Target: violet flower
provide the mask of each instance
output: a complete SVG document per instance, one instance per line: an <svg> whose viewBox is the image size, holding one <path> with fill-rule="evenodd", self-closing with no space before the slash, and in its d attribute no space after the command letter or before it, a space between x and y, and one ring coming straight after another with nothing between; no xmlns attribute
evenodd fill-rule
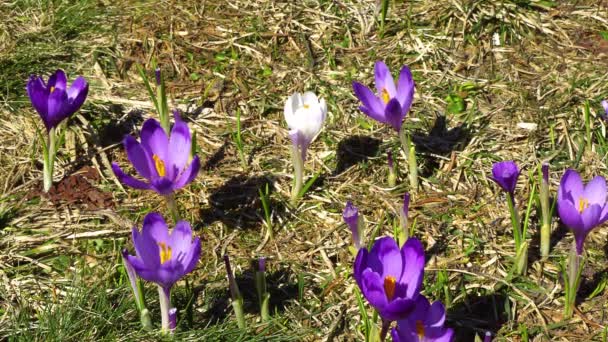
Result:
<svg viewBox="0 0 608 342"><path fill-rule="evenodd" d="M176 190L180 189L194 180L200 168L200 162L198 156L194 157L188 166L191 149L191 136L187 125L176 113L174 125L169 138L157 120L149 119L144 123L141 132L141 143L131 136L127 135L123 142L128 158L137 172L145 181L138 179L126 174L116 163L112 163L112 169L117 177L122 183L135 189L152 190L164 196L170 195Z"/></svg>
<svg viewBox="0 0 608 342"><path fill-rule="evenodd" d="M363 295L376 310L385 321L392 321L406 318L414 309L423 279L425 262L423 246L418 239L410 238L401 249L392 237L384 237L377 240L369 251L365 248L360 249L355 260L353 275Z"/></svg>
<svg viewBox="0 0 608 342"><path fill-rule="evenodd" d="M201 249L200 238L193 238L192 229L187 221L178 221L175 227L170 233L165 221L159 213L150 213L145 216L141 233L137 228L133 228L132 233L133 242L136 252L136 256L126 255L126 259L140 277L145 280L156 283L159 289L159 298L161 306L162 327L166 332L170 327L170 312L171 308L170 295L171 287L180 279L194 269L200 257Z"/></svg>
<svg viewBox="0 0 608 342"><path fill-rule="evenodd" d="M512 197L514 193L516 185L520 172L517 165L514 161L501 161L493 164L492 171L492 175L494 175L490 178L494 181L505 191Z"/></svg>
<svg viewBox="0 0 608 342"><path fill-rule="evenodd" d="M608 220L608 207L606 203L607 190L605 177L595 176L585 187L579 174L572 169L568 169L562 177L558 191L558 197L557 202L559 215L563 223L571 229L575 237L577 254L582 255L584 241L591 230Z"/></svg>
<svg viewBox="0 0 608 342"><path fill-rule="evenodd" d="M377 61L374 68L375 76L376 94L369 88L358 82L353 82L352 86L356 96L363 104L358 108L369 117L377 121L391 125L396 131L400 131L402 126L402 122L410 108L413 100L415 86L410 69L406 65L401 69L397 86L396 86L390 71L384 62Z"/></svg>
<svg viewBox="0 0 608 342"><path fill-rule="evenodd" d="M358 208L353 205L352 202L348 201L343 211L343 218L344 222L348 225L351 231L355 250L358 251L360 248L360 239L361 229L360 225L359 212Z"/></svg>
<svg viewBox="0 0 608 342"><path fill-rule="evenodd" d="M605 114L601 117L606 121L608 121L608 101L606 100L602 100L601 103L605 111Z"/></svg>
<svg viewBox="0 0 608 342"><path fill-rule="evenodd" d="M47 131L49 131L78 110L84 102L88 93L88 84L82 76L77 77L69 88L67 85L67 78L63 70L58 70L53 74L49 78L46 84L42 78L33 74L29 80L26 87L28 95L33 106L39 114L43 121Z"/></svg>
<svg viewBox="0 0 608 342"><path fill-rule="evenodd" d="M407 318L398 321L397 327L392 329L391 334L394 342L448 342L452 340L454 333L453 329L444 327L445 317L445 309L443 305L439 300L431 304L422 294L416 299L415 309Z"/></svg>

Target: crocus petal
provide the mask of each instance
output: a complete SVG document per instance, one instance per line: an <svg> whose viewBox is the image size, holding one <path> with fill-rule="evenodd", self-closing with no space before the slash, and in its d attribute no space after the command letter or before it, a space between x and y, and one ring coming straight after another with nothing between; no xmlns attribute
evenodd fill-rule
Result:
<svg viewBox="0 0 608 342"><path fill-rule="evenodd" d="M31 102L34 108L39 114L43 120L43 121L48 131L51 127L48 122L48 96L45 94L46 90L42 79L36 76L31 76L27 84L26 89Z"/></svg>
<svg viewBox="0 0 608 342"><path fill-rule="evenodd" d="M49 77L47 84L47 88L52 89L65 91L66 89L67 82L67 78L63 70L59 69L53 74Z"/></svg>
<svg viewBox="0 0 608 342"><path fill-rule="evenodd" d="M391 276L398 280L401 278L403 269L402 264L402 260L399 247L394 239L390 237L383 237L375 242L368 256L368 266L375 272L379 273L382 277L382 283L385 277Z"/></svg>
<svg viewBox="0 0 608 342"><path fill-rule="evenodd" d="M83 104L88 94L89 87L87 81L82 77L77 77L74 81L68 90L67 89L67 93L69 100L69 112L76 112Z"/></svg>
<svg viewBox="0 0 608 342"><path fill-rule="evenodd" d="M141 142L144 148L146 148L150 154L157 155L161 160L166 161L167 157L168 147L168 139L166 134L164 130L161 126L159 122L154 119L149 119L144 122L142 127L141 134Z"/></svg>
<svg viewBox="0 0 608 342"><path fill-rule="evenodd" d="M147 266L140 258L134 256L128 255L127 259L139 277L147 281L159 283L160 279L158 278L157 273L158 266L154 267ZM159 264L160 266L160 261Z"/></svg>
<svg viewBox="0 0 608 342"><path fill-rule="evenodd" d="M568 169L564 174L560 182L559 192L558 195L562 199L566 199L570 198L573 202L578 200L583 194L584 189L582 180L579 174L574 170Z"/></svg>
<svg viewBox="0 0 608 342"><path fill-rule="evenodd" d="M583 194L583 198L589 201L589 205L596 204L603 206L606 202L606 196L607 192L606 185L606 180L601 176L597 176L590 180L584 188Z"/></svg>
<svg viewBox="0 0 608 342"><path fill-rule="evenodd" d="M168 228L166 222L162 216L158 213L153 212L146 215L144 219L142 231L142 235L150 238L157 242L169 243L169 235Z"/></svg>
<svg viewBox="0 0 608 342"><path fill-rule="evenodd" d="M123 172L115 161L112 165L112 169L114 173L120 182L128 186L136 189L147 190L151 189L150 185L131 176Z"/></svg>
<svg viewBox="0 0 608 342"><path fill-rule="evenodd" d="M136 139L129 135L126 135L124 139L123 143L129 160L134 167L137 172L143 177L147 179L151 179L153 172L155 175L156 172L152 163L152 157L148 153Z"/></svg>
<svg viewBox="0 0 608 342"><path fill-rule="evenodd" d="M175 185L173 181L165 177L161 178L158 178L151 181L151 188L159 194L163 196L172 194L175 189Z"/></svg>
<svg viewBox="0 0 608 342"><path fill-rule="evenodd" d="M368 110L367 115L376 120L381 122L386 123L386 120L384 116L384 106L380 99L367 87L362 84L357 82L353 82L353 89L357 97Z"/></svg>
<svg viewBox="0 0 608 342"><path fill-rule="evenodd" d="M289 97L285 103L284 109L284 113L285 119L287 124L290 129L297 129L297 124L295 114L296 110L302 105L302 99L300 93L296 92Z"/></svg>
<svg viewBox="0 0 608 342"><path fill-rule="evenodd" d="M579 212L570 202L566 201L561 201L563 202L558 202L558 212L562 222L571 229L575 230L579 230L584 228L583 222L581 216Z"/></svg>
<svg viewBox="0 0 608 342"><path fill-rule="evenodd" d="M143 232L139 232L138 228L132 228L132 236L133 242L137 255L138 259L140 259L144 266L150 268L157 268L160 264L160 260L159 247L156 240L152 239L149 234L143 234ZM135 268L137 268L135 264L136 263L132 263Z"/></svg>
<svg viewBox="0 0 608 342"><path fill-rule="evenodd" d="M301 155L302 161L306 161L307 150L311 142L309 139L298 130L290 130L289 132L289 136L292 142L293 146L294 146L299 150Z"/></svg>
<svg viewBox="0 0 608 342"><path fill-rule="evenodd" d="M396 131L400 131L402 125L402 121L404 116L402 114L402 110L401 106L399 102L396 98L392 98L388 103L385 109L385 117L387 121Z"/></svg>
<svg viewBox="0 0 608 342"><path fill-rule="evenodd" d="M602 100L601 103L607 115L608 115L608 101L604 100Z"/></svg>
<svg viewBox="0 0 608 342"><path fill-rule="evenodd" d="M402 341L398 333L396 328L392 328L391 333L392 341L395 342L408 342L406 341Z"/></svg>
<svg viewBox="0 0 608 342"><path fill-rule="evenodd" d="M385 306L380 310L380 314L384 319L393 320L398 320L403 319L413 312L415 305L414 300L407 298L396 298L391 301Z"/></svg>
<svg viewBox="0 0 608 342"><path fill-rule="evenodd" d="M201 244L200 240L197 236L193 242L191 246L189 254L187 256L184 260L184 273L190 273L196 266L197 265L200 258L201 250Z"/></svg>
<svg viewBox="0 0 608 342"><path fill-rule="evenodd" d="M200 160L198 156L195 156L190 164L182 173L177 180L173 183L173 189L175 190L179 189L192 182L196 177L200 169Z"/></svg>
<svg viewBox="0 0 608 342"><path fill-rule="evenodd" d="M47 119L53 128L58 125L61 121L67 117L66 115L65 108L67 100L67 93L63 90L58 89L49 94L47 107L48 113Z"/></svg>
<svg viewBox="0 0 608 342"><path fill-rule="evenodd" d="M402 276L399 282L402 283L408 284L407 291L408 297L414 297L416 293L418 293L422 284L424 272L425 259L423 246L417 238L409 238L403 246L401 251L402 263L405 265Z"/></svg>
<svg viewBox="0 0 608 342"><path fill-rule="evenodd" d="M362 275L363 271L367 268L367 264L368 252L367 248L364 247L359 249L355 260L353 266L353 276L361 289L362 286Z"/></svg>
<svg viewBox="0 0 608 342"><path fill-rule="evenodd" d="M584 229L588 231L594 228L598 225L602 209L599 205L595 204L591 205L582 212L581 217L583 223Z"/></svg>
<svg viewBox="0 0 608 342"><path fill-rule="evenodd" d="M439 301L435 301L430 307L427 313L427 317L426 322L429 326L440 327L444 325L445 319L445 308L443 304Z"/></svg>
<svg viewBox="0 0 608 342"><path fill-rule="evenodd" d="M397 97L397 90L395 86L394 80L388 68L385 63L381 61L376 61L374 70L375 76L375 84L377 89L378 95L381 95L384 89L386 91L391 99Z"/></svg>
<svg viewBox="0 0 608 342"><path fill-rule="evenodd" d="M185 221L179 221L174 228L171 233L168 240L168 245L172 246L172 252L175 256L182 255L183 258L188 254L190 247L192 243L192 231L189 223Z"/></svg>
<svg viewBox="0 0 608 342"><path fill-rule="evenodd" d="M415 86L411 72L408 66L405 66L401 69L398 81L397 93L396 97L399 101L402 108L402 112L407 113L411 106L413 99L415 90Z"/></svg>
<svg viewBox="0 0 608 342"><path fill-rule="evenodd" d="M184 169L189 158L191 149L192 148L190 131L187 124L181 120L177 120L171 132L168 149L169 153L165 162L170 165L174 166L178 173Z"/></svg>
<svg viewBox="0 0 608 342"><path fill-rule="evenodd" d="M388 302L384 288L384 279L377 273L369 269L363 271L361 278L361 291L370 304L376 308L380 309L386 306Z"/></svg>

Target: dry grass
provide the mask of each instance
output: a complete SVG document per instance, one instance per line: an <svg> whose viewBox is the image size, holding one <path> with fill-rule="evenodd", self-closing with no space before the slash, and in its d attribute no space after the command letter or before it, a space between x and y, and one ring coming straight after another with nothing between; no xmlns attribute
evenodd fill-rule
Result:
<svg viewBox="0 0 608 342"><path fill-rule="evenodd" d="M392 222L406 185L391 189L386 186L385 150L398 148L398 140L391 130L363 118L350 88L352 79L372 83L374 60L383 59L394 70L406 63L412 68L416 82L416 96L407 127L416 133L423 174L422 189L412 200L417 235L427 247L427 295L448 303L448 321L464 342L475 332L492 331L505 340L523 340L523 326L535 341L576 341L598 339L606 324L606 290L580 304L573 320L562 321L562 292L559 265L572 238L554 223L556 245L548 262L536 260L536 210L532 210L531 232L533 242L528 277L509 278L513 246L505 203L487 176L494 161L512 158L532 173L541 161L551 160L554 190L564 167L576 167L587 177L606 173L605 146L597 138L592 149L580 153L580 162L575 164L584 134L582 107L589 99L595 119L600 116L599 100L608 96L606 64L607 42L600 35L608 31L606 4L580 1L575 5L517 1L421 1L392 3L383 37L379 34L374 1L306 1L302 3L240 0L230 2L163 1L161 5L120 2L97 12L93 21L101 26L75 36L57 31L62 5L47 13L41 7L0 5L0 13L15 14L0 27L0 66L6 67L0 86L7 91L0 114L0 188L3 196L0 202L0 328L13 324L15 310L43 311L46 306L66 298L82 267L90 271L75 286L117 277L117 251L128 242L129 231L150 210L165 211L161 198L119 187L108 166L111 159L126 164L119 142L122 134L134 132L144 118L154 115L134 63L150 67L156 59L168 79L172 106L181 108L196 133L202 159L208 161L194 184L178 195L181 209L203 240L202 263L189 279L198 290L194 328L213 324L215 298L225 296L225 273L220 256L230 253L246 285L250 261L261 254L270 257L280 317L292 331L306 331L306 340L358 340L362 338L351 273L350 236L340 217L344 203L351 199L366 215L370 232L382 222ZM31 50L42 56L34 71L48 73L61 65L72 76L83 73L92 85L88 103L71 123L56 171L56 181L85 165L95 166L104 177L95 186L114 195L115 207L91 211L77 204L54 205L44 198L27 198L42 177L35 128L38 123L21 90L27 75ZM312 89L329 101L330 114L323 131L311 147L305 173L322 175L296 208L286 205L291 182L291 165L281 107L288 93ZM587 295L606 279L606 228L600 228L590 236L587 246L589 256L582 288ZM275 239L265 242L258 187L270 183ZM231 138L237 108L242 111L248 166L244 171ZM464 98L467 108L461 113L446 112L446 97L452 93ZM523 212L531 186L526 174L520 181L517 198ZM40 46L58 46L72 44L59 58ZM605 137L605 122L593 119L593 133ZM298 276L305 282L303 300L297 296ZM445 116L447 131L440 130L438 116ZM381 234L391 234L391 224L379 226ZM53 39L34 38L42 33L53 35ZM127 298L128 286L116 287Z"/></svg>

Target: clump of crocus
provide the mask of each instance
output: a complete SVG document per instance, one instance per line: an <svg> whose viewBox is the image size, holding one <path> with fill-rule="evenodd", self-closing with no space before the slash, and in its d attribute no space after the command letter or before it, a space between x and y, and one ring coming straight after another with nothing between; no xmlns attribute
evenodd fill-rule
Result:
<svg viewBox="0 0 608 342"><path fill-rule="evenodd" d="M187 124L176 113L174 125L169 138L157 120L149 119L144 123L141 132L141 143L129 135L125 136L123 143L129 160L137 172L144 180L138 179L125 173L116 163L112 163L112 170L122 183L135 189L152 190L165 197L176 221L179 217L174 200L174 192L193 181L200 168L200 162L198 156L194 156L190 163L191 149L191 135Z"/></svg>
<svg viewBox="0 0 608 342"><path fill-rule="evenodd" d="M507 194L507 202L510 213L516 251L515 264L515 269L517 274L524 274L527 266L527 251L526 230L522 231L519 216L516 207L514 194L520 171L517 165L514 161L501 161L493 164L492 171L492 175L491 179L497 183Z"/></svg>
<svg viewBox="0 0 608 342"><path fill-rule="evenodd" d="M245 319L243 302L243 298L240 292L232 271L230 260L228 255L224 255L224 260L228 278L230 294L232 299L232 305L236 315L237 319L237 324L239 328L244 329L246 325Z"/></svg>
<svg viewBox="0 0 608 342"><path fill-rule="evenodd" d="M550 205L549 182L549 164L543 163L541 167L540 178L540 186L539 197L541 210L542 220L540 231L540 250L542 258L547 258L549 254L550 246L551 222L552 217Z"/></svg>
<svg viewBox="0 0 608 342"><path fill-rule="evenodd" d="M158 287L162 326L163 331L168 331L176 324L170 320L175 319L176 314L171 312L172 308L170 298L171 289L175 283L195 268L200 257L201 249L200 238L193 238L192 229L187 221L178 221L175 228L170 232L165 221L159 213L150 213L145 216L141 233L137 228L133 228L132 233L133 242L137 256L125 255L125 261L134 269L138 276L147 281L156 283Z"/></svg>
<svg viewBox="0 0 608 342"><path fill-rule="evenodd" d="M44 154L43 159L43 187L45 192L48 192L52 185L52 178L56 153L59 147L57 144L57 139L59 135L57 131L60 124L66 119L75 113L83 105L88 93L88 85L85 79L81 76L76 78L69 88L67 84L67 78L63 70L58 70L48 78L48 82L45 83L41 76L32 75L29 80L26 87L28 95L33 106L40 116L46 128L47 134L46 139L41 139Z"/></svg>
<svg viewBox="0 0 608 342"><path fill-rule="evenodd" d="M361 247L361 235L363 234L364 224L363 217L359 215L359 209L353 205L352 202L348 201L343 211L343 218L344 222L348 225L351 231L352 235L354 249L352 249L353 254L356 255Z"/></svg>
<svg viewBox="0 0 608 342"><path fill-rule="evenodd" d="M265 277L266 267L266 257L261 257L258 261L258 266L255 272L256 284L256 289L257 291L260 309L260 314L263 321L267 321L270 319L269 308L270 293L267 290L266 275Z"/></svg>
<svg viewBox="0 0 608 342"><path fill-rule="evenodd" d="M557 205L560 219L574 234L574 243L570 254L568 272L564 274L566 287L565 310L565 316L570 317L573 312L577 291L579 286L582 269L581 264L584 242L588 234L596 227L608 220L608 206L606 202L607 189L605 177L595 176L585 187L579 174L572 169L568 169L562 177L558 191Z"/></svg>
<svg viewBox="0 0 608 342"><path fill-rule="evenodd" d="M384 237L377 240L369 251L365 248L359 249L354 265L353 275L363 295L371 305L375 308L382 319L383 323L381 338L383 340L392 321L404 319L414 311L419 293L423 278L425 260L423 247L419 240L411 238L400 248L395 240L390 237Z"/></svg>
<svg viewBox="0 0 608 342"><path fill-rule="evenodd" d="M303 94L296 92L285 101L284 114L289 130L289 136L292 142L292 158L294 166L294 185L292 189L291 202L295 205L301 194L303 183L303 167L309 145L320 131L327 114L327 106L324 99L319 99L313 92L306 92Z"/></svg>
<svg viewBox="0 0 608 342"><path fill-rule="evenodd" d="M403 205L400 209L399 214L401 228L399 236L399 242L401 247L409 237L408 215L409 215L410 194L406 193L404 196Z"/></svg>
<svg viewBox="0 0 608 342"><path fill-rule="evenodd" d="M397 322L397 327L392 329L391 335L394 342L448 342L452 340L454 333L453 329L444 327L445 317L445 308L440 301L436 301L431 304L423 295L419 295L416 301L414 311L406 318Z"/></svg>
<svg viewBox="0 0 608 342"><path fill-rule="evenodd" d="M384 62L378 60L375 64L375 82L377 93L375 93L369 88L358 82L353 82L353 89L355 94L362 104L359 108L364 114L377 121L388 124L398 132L401 142L409 164L409 178L412 191L416 191L418 186L417 171L417 165L415 153L415 148L409 136L403 126L403 120L407 114L411 106L414 97L415 85L411 72L408 66L404 66L400 72L397 85L396 86L390 71Z"/></svg>

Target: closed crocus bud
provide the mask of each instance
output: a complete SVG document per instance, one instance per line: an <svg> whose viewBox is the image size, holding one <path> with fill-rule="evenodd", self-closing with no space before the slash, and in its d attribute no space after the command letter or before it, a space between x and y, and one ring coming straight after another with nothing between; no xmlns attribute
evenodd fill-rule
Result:
<svg viewBox="0 0 608 342"><path fill-rule="evenodd" d="M401 207L400 214L400 221L402 230L399 238L400 246L402 246L409 237L408 217L409 213L410 195L408 192L404 196L403 206Z"/></svg>
<svg viewBox="0 0 608 342"><path fill-rule="evenodd" d="M492 340L492 336L491 332L487 331L485 334L484 340L482 341L487 342L491 342Z"/></svg>
<svg viewBox="0 0 608 342"><path fill-rule="evenodd" d="M360 249L360 222L358 208L353 205L350 201L348 201L344 210L343 211L343 218L344 222L348 225L352 233L353 243L356 250Z"/></svg>
<svg viewBox="0 0 608 342"><path fill-rule="evenodd" d="M497 183L501 188L508 193L513 197L520 171L514 161L504 161L502 162L494 163L492 169L492 175L491 179Z"/></svg>
<svg viewBox="0 0 608 342"><path fill-rule="evenodd" d="M155 70L155 77L157 86L160 86L161 84L162 79L161 76L161 70L158 66Z"/></svg>
<svg viewBox="0 0 608 342"><path fill-rule="evenodd" d="M289 128L289 135L293 143L300 151L302 160L306 160L306 154L308 147L316 135L320 132L327 113L327 106L324 99L319 99L313 92L306 92L302 94L296 92L288 98L285 104L284 111L285 119Z"/></svg>

